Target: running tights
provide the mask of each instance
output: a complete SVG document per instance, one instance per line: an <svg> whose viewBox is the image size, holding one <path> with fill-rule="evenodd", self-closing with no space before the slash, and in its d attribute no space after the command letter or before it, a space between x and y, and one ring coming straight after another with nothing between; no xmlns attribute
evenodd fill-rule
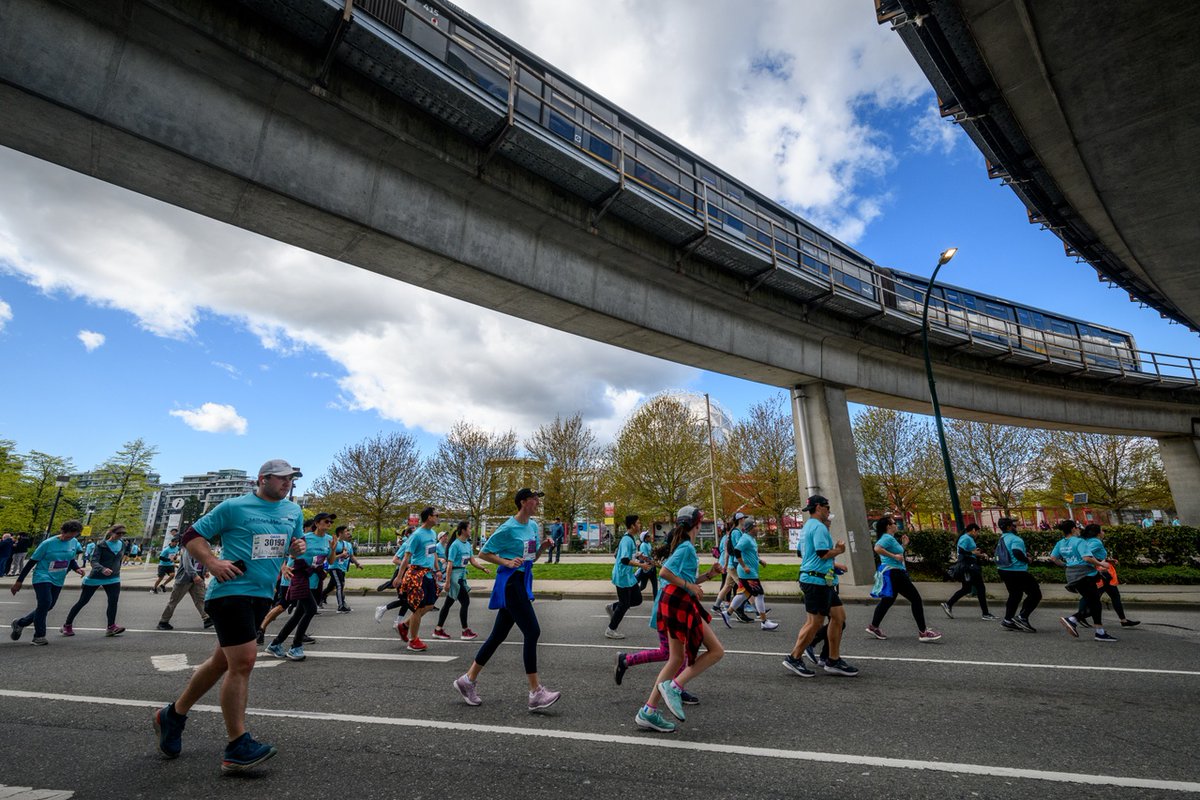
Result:
<svg viewBox="0 0 1200 800"><path fill-rule="evenodd" d="M540 627L531 602L526 593L524 577L521 572L514 572L509 578L505 588L505 608L499 609L491 632L475 656L475 662L482 666L486 664L498 648L506 639L515 623L524 636L523 655L526 675L537 673L537 643L540 636Z"/></svg>
<svg viewBox="0 0 1200 800"><path fill-rule="evenodd" d="M657 569L651 569L649 570L642 570L638 572L638 584L640 590L645 591L647 584L652 588L650 593L652 597L657 597L658 582Z"/></svg>
<svg viewBox="0 0 1200 800"><path fill-rule="evenodd" d="M750 598L749 594L739 593L730 604L729 612L735 612L743 606ZM764 595L757 595L753 597L753 603L754 607L760 616L765 616L766 610Z"/></svg>
<svg viewBox="0 0 1200 800"><path fill-rule="evenodd" d="M1102 607L1100 596L1100 591L1095 582L1095 576L1091 576L1072 584L1080 593L1080 608L1086 609L1086 614L1092 618L1097 629L1102 627L1101 615Z"/></svg>
<svg viewBox="0 0 1200 800"><path fill-rule="evenodd" d="M301 647L309 625L315 615L317 608L316 600L311 591L298 599L291 615L273 641L272 644L282 644L294 630L293 647Z"/></svg>
<svg viewBox="0 0 1200 800"><path fill-rule="evenodd" d="M1008 591L1004 619L1011 621L1016 613L1019 604L1021 604L1020 616L1027 619L1037 607L1043 596L1036 580L1028 571L1002 569L998 571ZM1022 604L1022 594L1025 598Z"/></svg>
<svg viewBox="0 0 1200 800"><path fill-rule="evenodd" d="M22 627L34 624L34 637L39 638L44 638L46 634L46 621L49 611L54 607L60 594L62 587L49 582L33 583L37 604L35 610L15 621Z"/></svg>
<svg viewBox="0 0 1200 800"><path fill-rule="evenodd" d="M459 606L459 617L462 629L468 629L468 612L470 601L469 593L460 588L457 599ZM439 614L437 627L442 628L449 614L452 605L456 602L456 598L447 595Z"/></svg>
<svg viewBox="0 0 1200 800"><path fill-rule="evenodd" d="M625 654L625 663L627 667L635 666L641 664L667 661L669 657L669 643L668 638L664 632L658 631L659 648L655 650L644 650ZM685 650L684 659L680 666L679 673L688 665L687 655Z"/></svg>
<svg viewBox="0 0 1200 800"><path fill-rule="evenodd" d="M962 586L947 600L947 605L952 608L956 602L969 594L973 588L976 592L981 612L985 615L989 614L986 595L986 590L982 576L982 571L977 568L970 568L965 573L962 579Z"/></svg>
<svg viewBox="0 0 1200 800"><path fill-rule="evenodd" d="M1117 585L1107 584L1098 589L1099 595L1107 594L1111 600L1113 609L1121 621L1126 618L1119 590ZM1087 615L1087 607L1086 600L1081 597L1076 616L1078 617ZM1099 618L1095 622L1099 625Z"/></svg>
<svg viewBox="0 0 1200 800"><path fill-rule="evenodd" d="M332 569L327 572L331 582L322 595L322 603L326 600L328 596L331 592L336 592L337 608L342 609L346 608L345 599L345 573L340 569Z"/></svg>
<svg viewBox="0 0 1200 800"><path fill-rule="evenodd" d="M628 609L640 605L642 601L640 591L636 585L628 587L617 587L617 599L610 620L609 628L613 631L617 629Z"/></svg>
<svg viewBox="0 0 1200 800"><path fill-rule="evenodd" d="M103 588L107 598L107 625L111 627L115 626L118 605L121 587L119 583L98 586L94 585L82 584L80 596L78 600L70 610L65 621L65 625L71 625L77 615L91 600L97 589Z"/></svg>
<svg viewBox="0 0 1200 800"><path fill-rule="evenodd" d="M884 617L895 602L897 596L902 596L910 602L913 616L920 633L927 629L922 599L907 573L905 569L890 569L889 574L893 591L891 596L881 598L875 609L871 623L873 627L878 628Z"/></svg>

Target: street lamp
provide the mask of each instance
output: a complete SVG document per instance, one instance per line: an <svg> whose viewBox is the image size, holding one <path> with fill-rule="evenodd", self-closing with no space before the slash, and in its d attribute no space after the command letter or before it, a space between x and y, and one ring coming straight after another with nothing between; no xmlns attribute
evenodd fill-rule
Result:
<svg viewBox="0 0 1200 800"><path fill-rule="evenodd" d="M65 475L58 475L55 479L55 484L57 491L46 530L46 535L49 536L51 532L58 505L60 501L63 490L69 483L69 476Z"/></svg>
<svg viewBox="0 0 1200 800"><path fill-rule="evenodd" d="M961 534L964 526L957 489L945 436L930 355L929 344L929 305L933 287L940 269L954 257L957 251L957 247L951 247L941 253L925 294L922 313L922 338L925 366L942 458L957 532Z"/></svg>

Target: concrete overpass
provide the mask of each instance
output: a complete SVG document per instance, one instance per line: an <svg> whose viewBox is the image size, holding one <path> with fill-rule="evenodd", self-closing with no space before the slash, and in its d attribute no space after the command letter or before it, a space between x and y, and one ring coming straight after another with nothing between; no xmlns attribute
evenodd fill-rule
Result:
<svg viewBox="0 0 1200 800"><path fill-rule="evenodd" d="M341 2L257 0L243 5L192 0L10 0L0 13L0 144L285 242L439 292L640 352L794 390L801 484L829 493L844 521L861 520L863 503L850 432L847 399L925 412L928 398L919 348L919 322L818 284L807 297L801 279L775 269L753 283L721 235L698 235L638 189L588 196L595 174L563 160L556 183L528 165L562 155L521 125L499 142L451 101L446 82L370 17L346 25ZM934 328L940 396L947 415L1017 424L1156 436L1184 519L1200 519L1200 464L1193 423L1200 395L1192 361L1175 375L1139 370L1115 373L994 348L950 329ZM852 566L860 581L870 574L866 531L851 530Z"/></svg>

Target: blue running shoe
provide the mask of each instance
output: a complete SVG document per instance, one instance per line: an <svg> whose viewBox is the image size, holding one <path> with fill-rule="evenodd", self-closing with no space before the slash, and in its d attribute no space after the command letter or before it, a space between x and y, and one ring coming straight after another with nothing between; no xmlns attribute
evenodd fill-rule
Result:
<svg viewBox="0 0 1200 800"><path fill-rule="evenodd" d="M275 755L278 751L273 746L254 740L249 733L245 733L239 738L228 744L224 752L221 766L222 772L236 772L248 770L262 763Z"/></svg>
<svg viewBox="0 0 1200 800"><path fill-rule="evenodd" d="M292 647L286 651L285 656L288 660L297 661L301 661L305 660L306 656L302 647Z"/></svg>
<svg viewBox="0 0 1200 800"><path fill-rule="evenodd" d="M681 721L685 721L685 715L682 698L682 690L676 687L672 680L667 680L658 684L658 688L668 709L677 720Z"/></svg>
<svg viewBox="0 0 1200 800"><path fill-rule="evenodd" d="M273 642L265 648L265 652L278 659L282 659L286 658L286 654L282 645Z"/></svg>
<svg viewBox="0 0 1200 800"><path fill-rule="evenodd" d="M167 705L155 712L153 719L153 726L158 739L158 748L161 754L169 759L177 758L181 751L181 738L186 722L186 717L173 712L171 705Z"/></svg>

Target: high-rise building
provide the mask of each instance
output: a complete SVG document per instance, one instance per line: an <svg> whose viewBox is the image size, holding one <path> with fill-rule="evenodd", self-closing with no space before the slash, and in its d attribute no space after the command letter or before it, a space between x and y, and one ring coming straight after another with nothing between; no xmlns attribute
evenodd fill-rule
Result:
<svg viewBox="0 0 1200 800"><path fill-rule="evenodd" d="M182 520L190 524L224 500L253 491L255 487L255 478L248 475L245 470L224 469L203 473L183 476L180 481L162 485L155 498L146 522L146 534L159 541L171 527L179 527ZM193 501L187 510L195 514L195 518L182 519L189 501Z"/></svg>
<svg viewBox="0 0 1200 800"><path fill-rule="evenodd" d="M93 518L106 520L103 514L112 508L121 492L121 477L109 471L93 471L72 474L69 479L77 494L80 512L85 515L83 522L93 523ZM154 503L154 499L160 487L160 474L151 472L137 475L125 491L140 491L140 506L138 517L143 520L147 520ZM128 525L129 520L117 520Z"/></svg>

